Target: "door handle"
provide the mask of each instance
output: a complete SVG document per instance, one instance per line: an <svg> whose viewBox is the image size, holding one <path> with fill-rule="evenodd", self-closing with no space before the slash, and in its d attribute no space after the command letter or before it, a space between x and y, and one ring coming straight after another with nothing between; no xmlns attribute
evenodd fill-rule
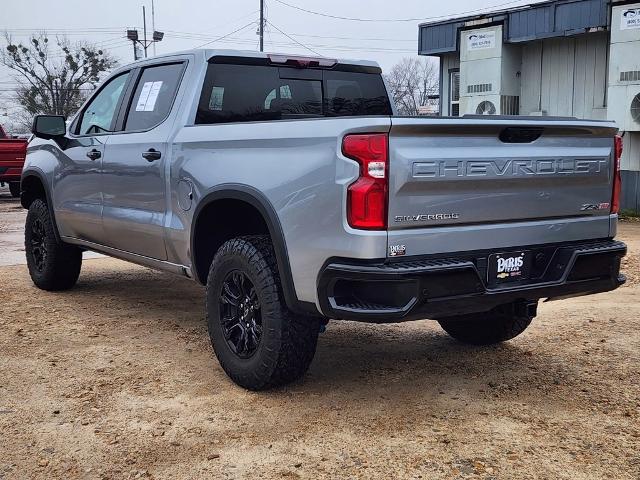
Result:
<svg viewBox="0 0 640 480"><path fill-rule="evenodd" d="M96 149L92 149L86 153L86 156L90 159L94 161L100 158L101 158L101 152Z"/></svg>
<svg viewBox="0 0 640 480"><path fill-rule="evenodd" d="M149 149L149 150L143 153L142 152L142 157L146 159L147 161L152 162L160 159L161 157L161 152L158 151L152 148Z"/></svg>

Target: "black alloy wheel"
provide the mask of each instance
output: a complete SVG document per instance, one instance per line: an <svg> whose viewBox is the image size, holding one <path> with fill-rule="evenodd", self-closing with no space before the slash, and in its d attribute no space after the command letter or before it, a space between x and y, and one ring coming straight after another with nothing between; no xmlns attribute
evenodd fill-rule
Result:
<svg viewBox="0 0 640 480"><path fill-rule="evenodd" d="M298 379L307 371L315 353L320 325L320 318L297 314L290 311L284 298L275 252L269 235L248 235L229 239L217 251L211 264L207 278L206 305L208 330L213 349L225 373L240 386L252 390L263 390L283 385Z"/></svg>
<svg viewBox="0 0 640 480"><path fill-rule="evenodd" d="M39 272L43 271L45 267L47 258L46 231L42 219L36 218L31 225L31 252L36 270Z"/></svg>
<svg viewBox="0 0 640 480"><path fill-rule="evenodd" d="M219 301L221 314L220 319L225 339L230 349L239 357L245 359L250 358L257 350L261 340L263 331L260 303L254 286L248 276L243 271L235 270L228 273L223 283Z"/></svg>
<svg viewBox="0 0 640 480"><path fill-rule="evenodd" d="M66 290L73 287L77 281L80 273L82 261L82 251L77 247L63 242L56 235L54 223L48 207L44 200L36 198L29 207L24 229L25 239L25 252L29 273L33 282L38 288L49 291L57 291Z"/></svg>

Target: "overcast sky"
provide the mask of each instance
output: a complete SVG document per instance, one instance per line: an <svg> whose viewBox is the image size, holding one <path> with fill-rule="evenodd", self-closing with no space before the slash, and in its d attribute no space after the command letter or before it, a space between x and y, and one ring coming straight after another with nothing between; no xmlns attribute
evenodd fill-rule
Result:
<svg viewBox="0 0 640 480"><path fill-rule="evenodd" d="M284 0L290 7L277 0L265 0L268 24L265 33L265 50L269 51L309 54L313 51L332 58L359 58L376 60L385 71L404 56L417 56L417 37L419 20L442 19L460 14L477 13L493 8L506 8L529 4L537 1L480 0ZM132 44L125 37L125 29L132 28L142 29L142 5L147 6L147 29L151 31L151 0L112 0L100 2L88 2L84 0L2 0L0 31L8 31L17 40L42 30L68 35L70 39L87 40L98 44L108 50L124 64L133 60ZM257 25L260 0L155 0L155 18L156 30L165 32L164 40L156 45L157 52L162 53L193 48L239 29L236 33L208 45L212 47L247 49L258 49ZM6 69L0 68L0 118L7 111L12 89L15 85ZM408 21L358 21L338 19L304 12L293 6L329 15L363 19L386 20L412 19ZM1 49L5 47L4 41L0 40Z"/></svg>

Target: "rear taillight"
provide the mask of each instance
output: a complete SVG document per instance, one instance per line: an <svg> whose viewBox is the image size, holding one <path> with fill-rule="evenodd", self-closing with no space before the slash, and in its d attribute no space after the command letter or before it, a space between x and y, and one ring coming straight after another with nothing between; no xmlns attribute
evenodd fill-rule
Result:
<svg viewBox="0 0 640 480"><path fill-rule="evenodd" d="M611 213L618 213L620 207L621 183L621 160L623 148L623 141L622 136L616 135L614 145L614 161L613 184L613 188L611 206Z"/></svg>
<svg viewBox="0 0 640 480"><path fill-rule="evenodd" d="M388 134L354 134L343 137L342 151L345 156L357 161L360 165L360 174L358 179L348 187L347 208L347 218L350 226L357 229L382 230L387 228L388 169Z"/></svg>

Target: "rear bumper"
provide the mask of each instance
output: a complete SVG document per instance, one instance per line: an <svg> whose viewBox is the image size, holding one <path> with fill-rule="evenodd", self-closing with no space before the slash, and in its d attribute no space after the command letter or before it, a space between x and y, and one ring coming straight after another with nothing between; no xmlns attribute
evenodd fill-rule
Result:
<svg viewBox="0 0 640 480"><path fill-rule="evenodd" d="M621 259L626 253L626 245L613 239L577 243L520 247L516 249L500 249L500 253L525 249L533 252L535 262L529 280L494 286L487 283L487 264L489 255L496 251L468 252L452 255L365 262L345 259L334 259L326 264L320 274L318 282L318 295L322 314L330 318L381 323L385 323L427 318L440 318L468 313L487 311L501 304L517 301L535 301L542 298L556 299L614 290L625 282L625 277L619 273Z"/></svg>

